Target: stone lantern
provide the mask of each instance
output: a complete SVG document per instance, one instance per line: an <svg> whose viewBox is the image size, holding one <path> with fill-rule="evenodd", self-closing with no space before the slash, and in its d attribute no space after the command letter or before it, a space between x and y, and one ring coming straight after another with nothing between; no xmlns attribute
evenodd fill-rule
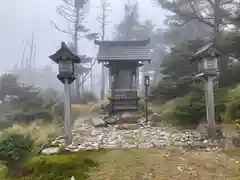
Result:
<svg viewBox="0 0 240 180"><path fill-rule="evenodd" d="M145 75L144 78L144 85L148 87L150 84L150 76L149 75Z"/></svg>
<svg viewBox="0 0 240 180"><path fill-rule="evenodd" d="M80 59L77 55L73 54L69 48L68 48L64 42L61 43L61 48L54 54L48 57L51 59L56 63L59 65L59 73L57 77L64 85L64 118L65 138L65 146L71 145L72 141L72 127L71 110L70 91L70 85L76 78L74 74L74 71L75 63L80 63Z"/></svg>
<svg viewBox="0 0 240 180"><path fill-rule="evenodd" d="M51 59L56 63L59 65L59 73L57 76L58 79L63 83L65 83L66 80L68 84L70 84L76 79L74 74L75 72L75 63L80 63L80 59L77 55L73 54L69 48L68 48L64 42L61 43L61 48L54 54L48 57Z"/></svg>
<svg viewBox="0 0 240 180"><path fill-rule="evenodd" d="M216 76L218 73L218 61L220 54L214 47L213 49L213 41L211 41L211 42L205 45L198 50L193 56L193 60L196 60L198 63L198 75L196 76L200 77L204 76L205 77L212 76Z"/></svg>
<svg viewBox="0 0 240 180"><path fill-rule="evenodd" d="M220 56L220 54L214 47L213 49L214 44L213 40L202 47L194 54L193 59L195 61L197 61L198 65L198 73L197 77L199 77L203 79L205 83L204 91L205 93L206 113L206 119L208 123L208 130L209 136L213 139L217 138L216 137L216 129L215 112L214 93L213 82L216 78L218 74L218 60Z"/></svg>

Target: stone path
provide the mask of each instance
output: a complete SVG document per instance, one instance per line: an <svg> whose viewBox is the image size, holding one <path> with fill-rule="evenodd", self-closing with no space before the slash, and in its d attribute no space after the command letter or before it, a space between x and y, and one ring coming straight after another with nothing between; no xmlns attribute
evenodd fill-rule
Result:
<svg viewBox="0 0 240 180"><path fill-rule="evenodd" d="M222 144L218 141L212 142L205 139L200 133L196 132L173 132L169 131L166 127L152 127L148 125L143 126L131 125L114 125L106 127L96 127L90 123L89 123L80 119L76 121L73 132L73 144L67 149L74 151L94 149L105 148L160 148L166 146L172 146L185 147L197 149L217 149ZM63 144L64 140L59 138L53 142L52 141L53 145L58 145Z"/></svg>

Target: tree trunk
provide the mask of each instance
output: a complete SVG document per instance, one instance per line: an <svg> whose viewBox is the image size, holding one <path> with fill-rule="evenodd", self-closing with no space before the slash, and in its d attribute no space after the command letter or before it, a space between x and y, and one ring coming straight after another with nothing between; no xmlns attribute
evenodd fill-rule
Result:
<svg viewBox="0 0 240 180"><path fill-rule="evenodd" d="M74 36L74 41L75 53L78 54L78 33L79 17L79 9L76 9L76 19L75 23ZM77 99L80 99L80 88L79 86L80 82L80 78L78 73L76 76L75 86L76 90L75 88Z"/></svg>
<svg viewBox="0 0 240 180"><path fill-rule="evenodd" d="M220 73L218 79L218 86L221 87L227 86L229 84L228 65L228 57L224 56L221 56L219 60L219 71Z"/></svg>
<svg viewBox="0 0 240 180"><path fill-rule="evenodd" d="M102 102L104 100L105 92L105 70L104 63L102 63L101 78L101 98ZM105 39L105 29L106 13L105 15L106 11L105 8L103 8L102 13L102 41L106 40Z"/></svg>
<svg viewBox="0 0 240 180"><path fill-rule="evenodd" d="M228 79L228 58L226 56L222 55L219 60L219 70L220 74L218 78L218 85L219 87L223 87L223 86L227 85ZM220 10L221 0L215 0L214 5L214 19L215 17L214 25L215 25L214 29L214 33L215 43L218 44L218 40L220 40L221 36L220 27L221 21L221 17Z"/></svg>

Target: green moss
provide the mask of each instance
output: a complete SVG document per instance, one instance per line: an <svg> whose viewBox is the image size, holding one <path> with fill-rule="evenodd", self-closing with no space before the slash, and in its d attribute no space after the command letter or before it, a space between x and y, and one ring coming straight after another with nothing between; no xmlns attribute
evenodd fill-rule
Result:
<svg viewBox="0 0 240 180"><path fill-rule="evenodd" d="M74 176L76 180L83 180L87 179L89 170L94 167L98 167L97 157L106 151L100 150L98 151L88 151L76 153L58 155L50 156L38 156L31 159L25 166L21 171L21 175L22 179L47 180L65 180L69 179L73 176Z"/></svg>

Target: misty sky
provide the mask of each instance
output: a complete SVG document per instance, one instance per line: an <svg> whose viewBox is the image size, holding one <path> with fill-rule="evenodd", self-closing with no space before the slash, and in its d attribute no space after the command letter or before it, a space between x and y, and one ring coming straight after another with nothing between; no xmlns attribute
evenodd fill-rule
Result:
<svg viewBox="0 0 240 180"><path fill-rule="evenodd" d="M34 32L35 37L35 41L37 45L36 64L39 67L47 64L51 64L51 62L48 58L48 56L56 51L62 41L68 42L70 39L69 35L60 32L53 28L50 22L52 20L62 28L67 28L67 23L61 16L56 13L56 8L61 2L61 0L2 0L0 8L0 38L1 42L0 44L1 62L0 71L1 73L8 70L16 64L20 64L24 43L26 44L27 40L31 40L32 32ZM152 0L138 0L140 8L140 12L141 20L150 19L159 27L163 27L164 14L167 13L155 5ZM128 0L108 0L111 4L111 11L108 15L111 22L107 28L107 38L110 39L114 30L114 26L120 22L123 17L124 9L124 4ZM89 11L87 17L87 27L91 29L94 32L100 32L100 26L96 19L96 17L100 15L100 9L97 8L101 0L91 0ZM91 56L95 56L97 48L93 43L85 40L80 41L80 52Z"/></svg>

